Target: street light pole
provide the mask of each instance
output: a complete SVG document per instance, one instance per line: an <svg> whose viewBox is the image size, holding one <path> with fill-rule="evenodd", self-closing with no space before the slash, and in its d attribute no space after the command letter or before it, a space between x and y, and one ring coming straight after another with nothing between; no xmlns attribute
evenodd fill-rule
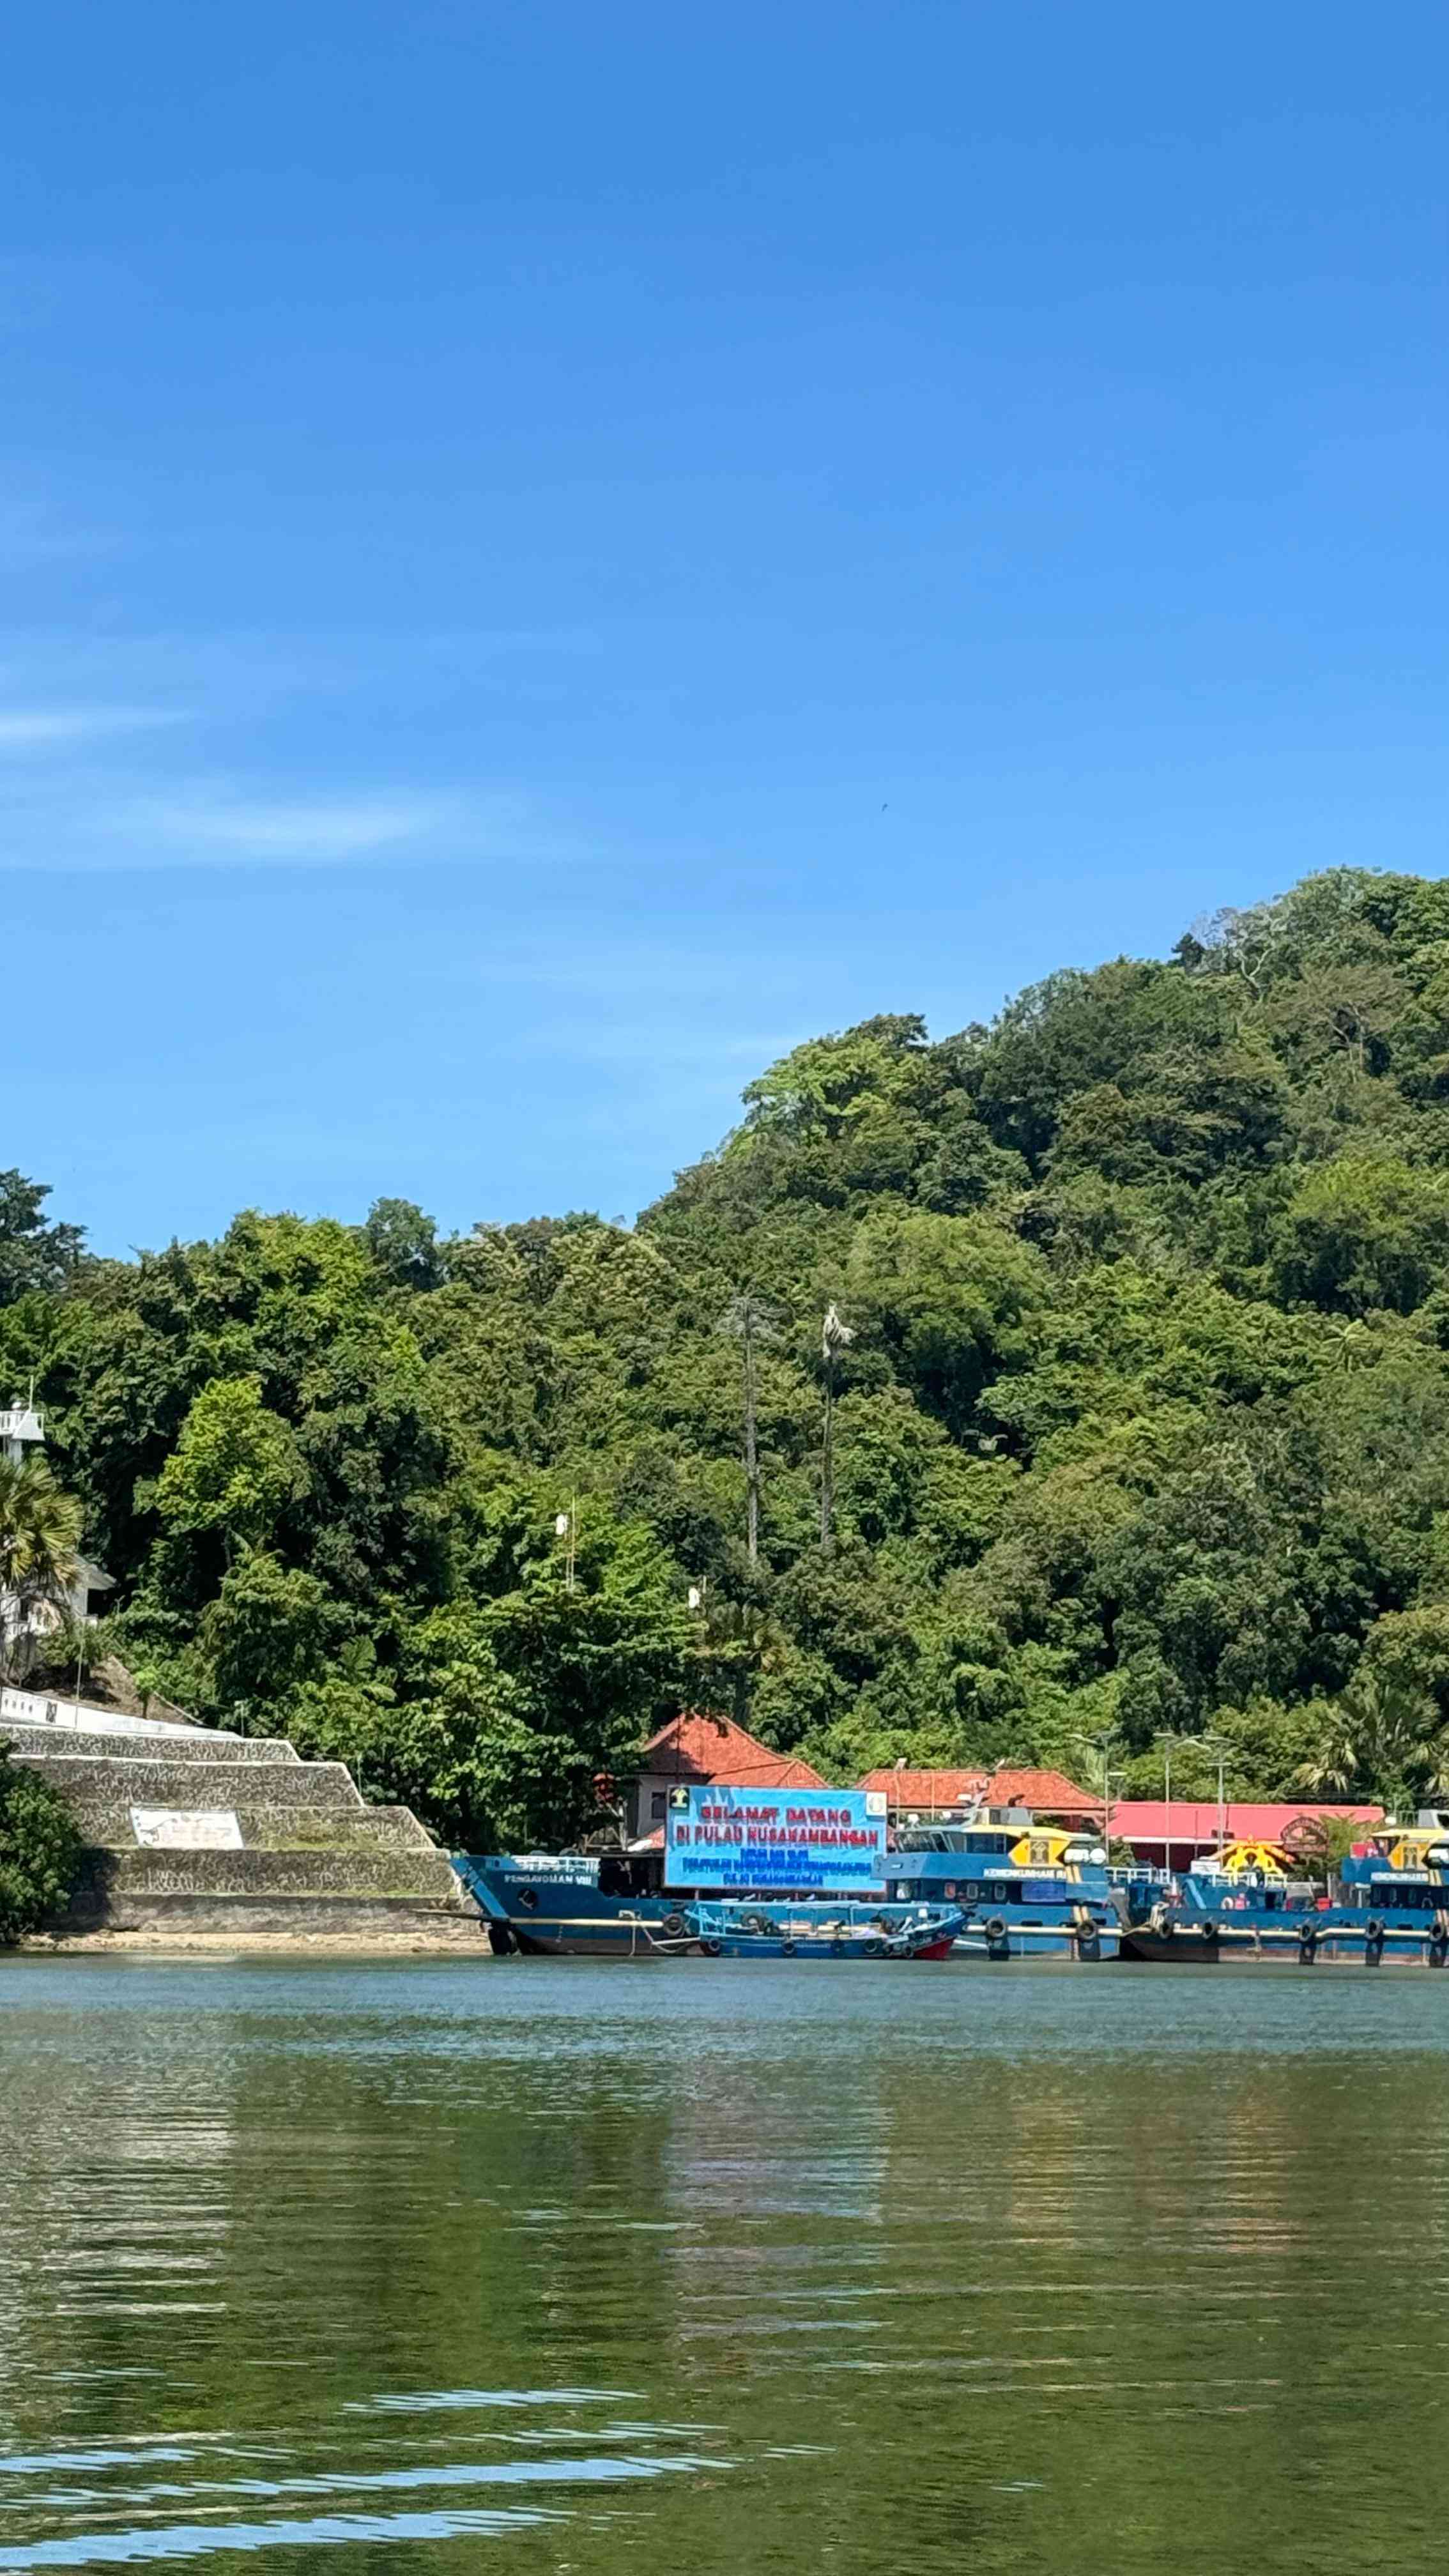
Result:
<svg viewBox="0 0 1449 2576"><path fill-rule="evenodd" d="M1158 1734L1156 1741L1163 1755L1165 1804L1163 1855L1164 1870L1168 1876L1172 1876L1172 1847L1173 1833L1171 1807L1172 1754L1177 1743L1188 1741L1168 1729Z"/></svg>
<svg viewBox="0 0 1449 2576"><path fill-rule="evenodd" d="M1091 1740L1100 1757L1102 1773L1102 1797L1103 1805L1102 1832L1108 1867L1111 1861L1111 1836L1112 1806L1110 1762L1118 1737L1115 1730L1109 1728L1096 1738Z"/></svg>

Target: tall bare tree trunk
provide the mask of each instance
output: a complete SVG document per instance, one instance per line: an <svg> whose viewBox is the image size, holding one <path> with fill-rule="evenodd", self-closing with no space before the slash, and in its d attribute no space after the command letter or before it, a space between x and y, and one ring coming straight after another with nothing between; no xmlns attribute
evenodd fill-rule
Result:
<svg viewBox="0 0 1449 2576"><path fill-rule="evenodd" d="M822 1452L821 1521L821 1546L828 1555L833 1544L833 1443L834 1365L833 1354L828 1353L825 1364Z"/></svg>
<svg viewBox="0 0 1449 2576"><path fill-rule="evenodd" d="M757 1390L755 1348L755 1319L753 1301L747 1301L744 1311L742 1339L744 1422L744 1461L747 1495L747 1555L752 1567L758 1562L760 1494L757 1437Z"/></svg>
<svg viewBox="0 0 1449 2576"><path fill-rule="evenodd" d="M833 1426L836 1362L838 1352L854 1339L854 1331L844 1323L832 1301L823 1319L821 1344L824 1386L821 1507L821 1544L823 1552L830 1553L833 1546Z"/></svg>

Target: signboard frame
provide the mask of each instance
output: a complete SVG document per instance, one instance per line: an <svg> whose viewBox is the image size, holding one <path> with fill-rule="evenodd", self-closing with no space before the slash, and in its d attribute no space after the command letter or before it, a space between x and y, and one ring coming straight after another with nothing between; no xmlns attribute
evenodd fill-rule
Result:
<svg viewBox="0 0 1449 2576"><path fill-rule="evenodd" d="M683 1784L669 1792L665 1823L664 1886L691 1888L726 1894L796 1894L871 1899L883 1892L887 1874L887 1802L883 1792L858 1790L764 1789Z"/></svg>

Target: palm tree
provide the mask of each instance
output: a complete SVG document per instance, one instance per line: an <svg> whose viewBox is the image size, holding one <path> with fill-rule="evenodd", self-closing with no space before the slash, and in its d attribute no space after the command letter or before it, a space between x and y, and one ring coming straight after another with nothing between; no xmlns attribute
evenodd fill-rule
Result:
<svg viewBox="0 0 1449 2576"><path fill-rule="evenodd" d="M1430 1697L1368 1673L1359 1675L1336 1701L1314 1754L1296 1775L1299 1785L1315 1791L1377 1796L1388 1807L1417 1807L1428 1793L1440 1787L1449 1773L1449 1736Z"/></svg>
<svg viewBox="0 0 1449 2576"><path fill-rule="evenodd" d="M62 1610L80 1574L81 1505L57 1486L44 1460L29 1455L18 1463L0 1458L0 1659L8 1672L27 1663L37 1627L49 1623L41 1614Z"/></svg>

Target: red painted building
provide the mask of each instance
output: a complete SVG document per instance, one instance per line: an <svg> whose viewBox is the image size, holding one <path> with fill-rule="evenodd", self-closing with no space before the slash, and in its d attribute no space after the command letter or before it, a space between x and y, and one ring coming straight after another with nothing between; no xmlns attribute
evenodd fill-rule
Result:
<svg viewBox="0 0 1449 2576"><path fill-rule="evenodd" d="M1219 1847L1219 1811L1216 1800L1172 1800L1170 1810L1162 1800L1112 1800L1109 1828L1113 1842L1129 1843L1136 1858L1149 1865L1188 1869L1194 1858ZM1314 1802L1227 1802L1221 1814L1227 1840L1268 1842L1291 1849L1297 1824L1317 1819L1349 1819L1370 1826L1382 1821L1383 1809L1375 1805L1349 1805Z"/></svg>

